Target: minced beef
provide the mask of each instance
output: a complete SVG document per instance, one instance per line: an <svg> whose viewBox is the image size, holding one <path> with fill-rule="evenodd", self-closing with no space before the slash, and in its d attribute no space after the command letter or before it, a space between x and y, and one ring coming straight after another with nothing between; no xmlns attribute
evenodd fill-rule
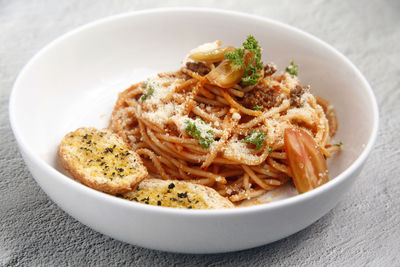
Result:
<svg viewBox="0 0 400 267"><path fill-rule="evenodd" d="M309 91L309 86L303 86L297 85L295 88L290 91L290 102L291 106L300 107L301 105L301 96L305 93Z"/></svg>
<svg viewBox="0 0 400 267"><path fill-rule="evenodd" d="M262 106L268 109L278 106L282 103L282 100L280 96L282 94L278 90L271 88L260 87L256 86L252 91L246 93L241 102L241 104L250 109L252 109L256 106Z"/></svg>
<svg viewBox="0 0 400 267"><path fill-rule="evenodd" d="M186 65L186 67L190 70L199 74L203 76L209 73L211 69L207 66L204 64L200 62L187 62Z"/></svg>
<svg viewBox="0 0 400 267"><path fill-rule="evenodd" d="M276 66L274 64L270 63L266 65L265 64L264 71L264 76L270 76L274 74L277 70Z"/></svg>

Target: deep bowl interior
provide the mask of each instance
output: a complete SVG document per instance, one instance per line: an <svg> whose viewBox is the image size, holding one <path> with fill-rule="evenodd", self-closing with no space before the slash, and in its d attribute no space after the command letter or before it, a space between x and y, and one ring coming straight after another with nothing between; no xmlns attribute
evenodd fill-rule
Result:
<svg viewBox="0 0 400 267"><path fill-rule="evenodd" d="M263 48L263 61L275 63L281 71L293 60L300 66L300 78L303 84L310 84L313 92L326 99L335 106L339 123L339 130L335 139L344 143L344 151L328 162L332 179L350 166L361 154L373 133L374 120L375 116L371 101L371 92L366 91L367 84L347 60L322 42L304 33L276 22L265 20L261 22L257 19L233 13L218 14L208 11L181 10L168 12L154 11L152 15L147 12L140 13L133 16L121 16L98 22L77 30L57 40L40 52L27 66L19 78L14 89L11 104L11 115L14 128L29 150L52 167L59 169L56 158L56 149L62 137L69 131L82 126L106 127L108 122L113 105L119 92L123 90L133 83L140 81L160 71L174 70L180 67L181 61L190 50L200 44L220 39L224 45L240 46L248 34L253 34Z"/></svg>

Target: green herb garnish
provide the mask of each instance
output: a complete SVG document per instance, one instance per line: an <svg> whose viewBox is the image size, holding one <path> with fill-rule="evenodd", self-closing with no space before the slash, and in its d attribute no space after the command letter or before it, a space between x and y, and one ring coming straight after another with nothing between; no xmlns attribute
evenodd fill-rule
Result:
<svg viewBox="0 0 400 267"><path fill-rule="evenodd" d="M213 131L210 129L207 130L205 126L206 126L206 123L202 120L198 118L195 120L187 120L186 123L186 127L185 129L188 134L194 138L198 140L198 142L202 147L203 148L208 148L214 141L215 137Z"/></svg>
<svg viewBox="0 0 400 267"><path fill-rule="evenodd" d="M258 105L258 102L256 101L254 106L251 108L254 110L258 110L256 111L263 110L261 109L265 106L261 105Z"/></svg>
<svg viewBox="0 0 400 267"><path fill-rule="evenodd" d="M242 142L246 143L250 143L255 145L256 147L256 149L260 149L265 141L266 133L260 132L253 130L251 130L249 135L246 136L242 141Z"/></svg>
<svg viewBox="0 0 400 267"><path fill-rule="evenodd" d="M154 86L150 84L149 86L147 83L143 83L142 86L144 88L148 87L149 88L147 92L142 94L142 97L141 95L140 100L144 101L149 97L153 95L154 91Z"/></svg>
<svg viewBox="0 0 400 267"><path fill-rule="evenodd" d="M271 154L273 152L273 148L271 147L269 147L268 154Z"/></svg>
<svg viewBox="0 0 400 267"><path fill-rule="evenodd" d="M333 145L340 147L344 145L342 144L344 143L340 142Z"/></svg>
<svg viewBox="0 0 400 267"><path fill-rule="evenodd" d="M246 68L245 61L243 57L245 53L245 50L240 48L235 48L233 52L228 52L225 54L225 58L231 61L234 65L234 67L241 67L244 69Z"/></svg>
<svg viewBox="0 0 400 267"><path fill-rule="evenodd" d="M295 64L294 65L294 61L291 61L289 66L285 69L285 71L292 75L297 76L298 74L299 66Z"/></svg>
<svg viewBox="0 0 400 267"><path fill-rule="evenodd" d="M246 42L243 43L243 48L235 48L234 52L229 52L225 54L225 58L231 61L235 66L240 67L244 69L244 75L241 80L243 84L248 85L255 85L258 83L258 79L262 77L262 74L257 71L264 69L261 61L261 49L259 45L257 40L250 34L247 38ZM246 51L250 52L252 55L252 57L247 65L244 58Z"/></svg>

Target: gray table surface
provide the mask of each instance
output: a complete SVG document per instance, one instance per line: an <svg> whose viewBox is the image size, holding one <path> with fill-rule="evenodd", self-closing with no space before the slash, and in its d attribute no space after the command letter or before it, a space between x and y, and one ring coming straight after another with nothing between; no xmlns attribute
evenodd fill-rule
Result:
<svg viewBox="0 0 400 267"><path fill-rule="evenodd" d="M259 1L253 0L237 2L229 1L133 1L129 0L115 1L62 1L40 0L36 1L0 0L0 226L0 265L59 266L115 265L190 266L196 265L209 266L259 266L263 265L278 266L302 265L307 266L400 266L400 61L400 0L344 1ZM18 151L8 120L8 100L12 86L20 70L39 49L57 37L76 27L100 18L125 12L158 7L184 6L213 7L241 11L271 18L290 24L313 34L334 46L351 60L368 79L376 95L380 110L380 129L376 144L359 178L352 189L332 211L309 227L289 237L271 244L249 250L232 253L208 255L184 255L155 251L129 245L112 239L94 231L72 218L53 203L33 180Z"/></svg>

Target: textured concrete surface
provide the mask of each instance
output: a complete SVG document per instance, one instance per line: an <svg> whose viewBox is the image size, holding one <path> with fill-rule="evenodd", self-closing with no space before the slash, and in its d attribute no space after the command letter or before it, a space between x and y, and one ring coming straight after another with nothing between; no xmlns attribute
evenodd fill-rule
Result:
<svg viewBox="0 0 400 267"><path fill-rule="evenodd" d="M400 113L400 0L345 1L324 1L320 0L306 1L257 1L253 0L237 2L229 1L94 1L62 1L40 0L36 1L0 0L0 215L0 266L61 266L65 265L80 266L93 265L181 266L292 266L400 266ZM328 214L308 228L287 238L262 247L234 253L210 255L179 255L149 250L116 241L92 230L73 219L49 200L30 175L18 151L8 120L8 99L13 83L22 67L40 48L63 33L99 18L124 12L156 7L169 7L182 5L224 8L270 17L295 26L313 34L334 46L358 66L372 86L377 97L381 116L379 136L365 167L350 193Z"/></svg>

